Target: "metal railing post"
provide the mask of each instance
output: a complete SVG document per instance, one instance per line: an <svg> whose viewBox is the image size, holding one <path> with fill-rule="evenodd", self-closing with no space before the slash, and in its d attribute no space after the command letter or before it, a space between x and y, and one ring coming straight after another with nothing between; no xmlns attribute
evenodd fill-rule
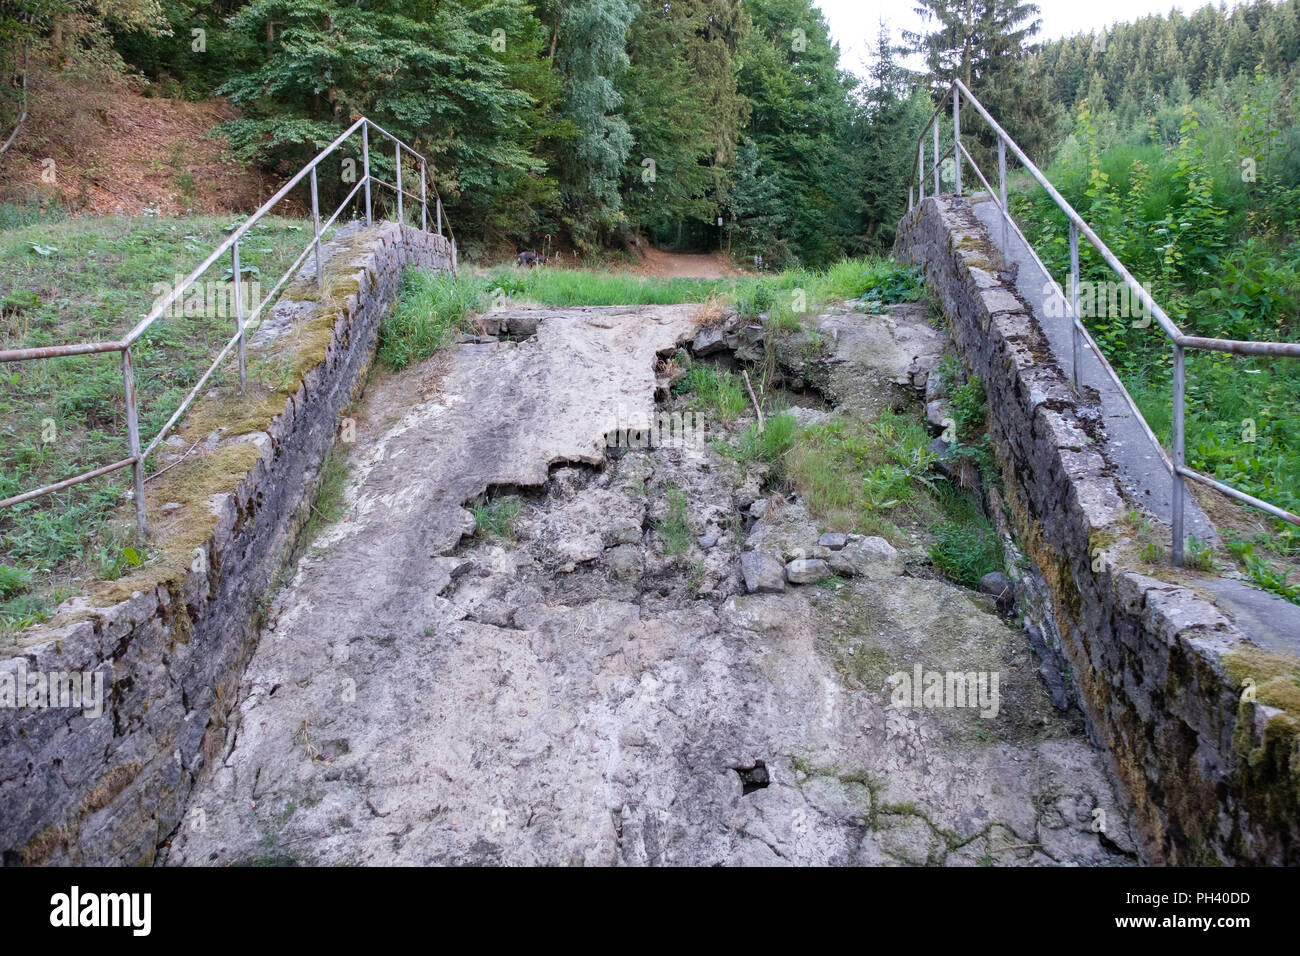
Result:
<svg viewBox="0 0 1300 956"><path fill-rule="evenodd" d="M242 273L240 259L240 245L237 240L232 247L232 272L238 335L238 365L240 389L242 392L246 385L246 353L245 330L242 287Z"/></svg>
<svg viewBox="0 0 1300 956"><path fill-rule="evenodd" d="M458 260L456 239L451 239L451 252L453 275L458 275Z"/></svg>
<svg viewBox="0 0 1300 956"><path fill-rule="evenodd" d="M909 194L908 207L910 212L915 206L915 202L914 200L915 194L915 188L909 185Z"/></svg>
<svg viewBox="0 0 1300 956"><path fill-rule="evenodd" d="M373 225L371 199L371 181L368 130L368 122L364 122L362 126L364 181L364 189L366 220L367 226Z"/></svg>
<svg viewBox="0 0 1300 956"><path fill-rule="evenodd" d="M396 173L397 207L397 220L399 223L403 222L404 216L402 165L401 146L399 142L395 147Z"/></svg>
<svg viewBox="0 0 1300 956"><path fill-rule="evenodd" d="M426 174L426 163L422 160L420 165L421 205L421 230L427 232L427 197Z"/></svg>
<svg viewBox="0 0 1300 956"><path fill-rule="evenodd" d="M924 162L924 138L922 137L918 144L918 163L917 202L923 202L925 198L924 185L925 187Z"/></svg>
<svg viewBox="0 0 1300 956"><path fill-rule="evenodd" d="M310 175L310 184L314 237L314 247L317 283L319 290L323 291L324 285L320 238L320 224L317 179L316 169L313 165Z"/></svg>
<svg viewBox="0 0 1300 956"><path fill-rule="evenodd" d="M1001 206L1003 211L1002 228L1002 247L1005 257L1008 249L1008 228L1009 212L1007 194L1006 156L1005 142L999 135L998 140L998 158Z"/></svg>
<svg viewBox="0 0 1300 956"><path fill-rule="evenodd" d="M1076 225L1071 221L1069 233L1070 269L1069 289L1071 326L1072 356L1071 375L1072 384L1077 391L1079 387L1079 349L1080 341L1079 324L1081 320L1079 315L1080 281L1079 252L1079 233Z"/></svg>
<svg viewBox="0 0 1300 956"><path fill-rule="evenodd" d="M1175 343L1174 350L1173 381L1173 419L1172 424L1173 458L1172 486L1171 491L1172 561L1175 566L1182 566L1184 562L1184 511L1185 489L1184 479L1179 470L1185 466L1185 351L1182 345Z"/></svg>
<svg viewBox="0 0 1300 956"><path fill-rule="evenodd" d="M135 384L130 348L122 351L122 366L127 420L129 453L133 459L134 493L137 531L142 541L147 537L147 525L144 486L144 462L141 456Z"/></svg>
<svg viewBox="0 0 1300 956"><path fill-rule="evenodd" d="M955 180L955 195L962 196L962 179L960 145L960 93L954 87L953 92L953 103L954 141L953 153Z"/></svg>
<svg viewBox="0 0 1300 956"><path fill-rule="evenodd" d="M938 196L941 192L940 153L940 133L938 117L936 114L933 123L933 165L934 195Z"/></svg>
<svg viewBox="0 0 1300 956"><path fill-rule="evenodd" d="M440 196L436 196L436 207L437 233L439 236L443 236L443 211Z"/></svg>

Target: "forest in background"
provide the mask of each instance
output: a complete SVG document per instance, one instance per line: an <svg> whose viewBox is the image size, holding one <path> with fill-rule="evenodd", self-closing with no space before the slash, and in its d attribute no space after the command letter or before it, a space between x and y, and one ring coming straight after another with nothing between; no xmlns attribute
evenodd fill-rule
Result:
<svg viewBox="0 0 1300 956"><path fill-rule="evenodd" d="M1077 110L1087 101L1103 147L1119 143L1135 128L1155 124L1166 142L1176 141L1182 107L1191 104L1227 119L1240 110L1231 85L1260 71L1278 85L1270 121L1289 119L1300 40L1300 0L1150 17L1088 35L1039 44L1037 7L1014 0L917 0L926 25L921 34L894 36L880 29L869 75L860 79L841 69L822 14L807 0L53 0L16 0L0 11L0 49L6 81L0 91L1 135L37 141L60 122L76 89L133 83L148 95L199 100L224 95L241 113L217 129L239 156L280 174L292 171L359 115L366 114L431 157L440 190L470 256L495 247L538 246L546 235L584 255L627 246L638 236L677 248L728 248L740 258L762 253L767 264L823 266L841 257L888 248L904 207L916 136L949 78L960 75L1041 165L1076 147Z"/></svg>

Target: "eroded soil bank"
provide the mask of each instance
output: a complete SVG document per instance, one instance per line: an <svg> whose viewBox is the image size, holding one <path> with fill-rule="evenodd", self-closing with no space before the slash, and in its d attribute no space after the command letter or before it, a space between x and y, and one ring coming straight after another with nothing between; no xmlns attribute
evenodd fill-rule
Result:
<svg viewBox="0 0 1300 956"><path fill-rule="evenodd" d="M536 327L524 340L461 345L408 373L373 384L359 414L344 519L320 535L274 603L240 691L237 728L217 765L209 768L165 857L169 864L297 863L302 864L1126 864L1136 859L1125 809L1075 713L1054 709L1026 633L996 611L993 600L939 578L928 564L922 532L890 544L817 521L799 497L764 487L765 470L698 442L608 449L605 434L616 422L647 421L666 394L666 360L683 342L709 345L692 306L547 310L499 319L498 328ZM918 308L869 317L840 308L813 320L803 384L832 399L801 402L795 417L805 425L847 415L868 423L885 410L917 404L909 371L946 345ZM997 713L970 707L898 706L898 674L921 670L998 675ZM753 414L706 426L713 437L738 443Z"/></svg>

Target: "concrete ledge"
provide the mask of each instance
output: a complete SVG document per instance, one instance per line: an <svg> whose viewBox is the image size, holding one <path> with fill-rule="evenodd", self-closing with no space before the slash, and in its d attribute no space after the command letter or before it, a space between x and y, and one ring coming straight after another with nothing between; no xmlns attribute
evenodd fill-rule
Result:
<svg viewBox="0 0 1300 956"><path fill-rule="evenodd" d="M288 556L311 503L322 462L335 438L339 416L363 387L383 319L409 266L450 270L452 253L446 239L390 222L369 228L346 230L327 246L325 294L300 277L276 305L253 341L254 354L281 363L282 383L260 392L215 388L191 409L172 455L175 466L147 486L153 561L130 575L65 604L51 622L22 634L19 655L0 662L0 684L33 673L91 672L104 677L104 715L88 718L80 708L0 707L0 846L5 864L135 865L152 863L156 849L177 827L196 774L225 752L227 723L245 663L256 643L258 604Z"/></svg>
<svg viewBox="0 0 1300 956"><path fill-rule="evenodd" d="M1052 613L1094 741L1105 744L1136 808L1146 862L1180 864L1300 864L1300 721L1285 682L1298 671L1294 658L1267 653L1254 644L1212 602L1203 575L1162 569L1160 579L1139 572L1130 514L1134 511L1101 447L1104 425L1096 393L1075 397L1031 310L996 269L999 258L984 227L961 198L939 196L916 206L901 223L894 251L905 262L921 263L952 327L953 339L987 391L990 429L1005 484L1007 505L1022 545L1046 583ZM1242 690L1246 677L1275 691Z"/></svg>

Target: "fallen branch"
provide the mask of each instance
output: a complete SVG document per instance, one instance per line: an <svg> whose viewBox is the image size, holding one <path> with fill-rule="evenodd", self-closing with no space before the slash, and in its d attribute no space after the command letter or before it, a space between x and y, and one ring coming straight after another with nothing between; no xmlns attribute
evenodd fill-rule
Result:
<svg viewBox="0 0 1300 956"><path fill-rule="evenodd" d="M163 468L150 475L145 477L144 482L151 481L182 462L199 444L199 440L196 440L180 457Z"/></svg>
<svg viewBox="0 0 1300 956"><path fill-rule="evenodd" d="M757 413L758 423L761 432L764 428L764 416L750 381L747 370L741 370L749 395Z"/></svg>
<svg viewBox="0 0 1300 956"><path fill-rule="evenodd" d="M4 153L11 145L21 129L27 117L27 90L28 68L28 47L24 43L23 71L21 89L21 101L20 112L16 125L2 146L0 144L0 154Z"/></svg>

